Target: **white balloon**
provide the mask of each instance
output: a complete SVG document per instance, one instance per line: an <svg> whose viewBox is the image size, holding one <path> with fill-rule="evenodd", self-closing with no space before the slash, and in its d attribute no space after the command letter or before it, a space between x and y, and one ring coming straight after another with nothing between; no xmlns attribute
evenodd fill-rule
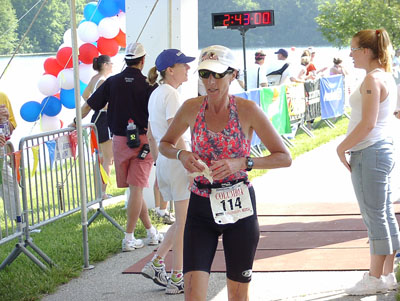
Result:
<svg viewBox="0 0 400 301"><path fill-rule="evenodd" d="M78 37L83 41L87 43L92 43L97 41L99 37L98 26L93 22L89 21L86 21L81 23L78 27L77 32L78 30Z"/></svg>
<svg viewBox="0 0 400 301"><path fill-rule="evenodd" d="M82 64L82 62L79 66L79 75L80 79L83 83L88 84L90 80L96 73L97 72L93 69L91 64Z"/></svg>
<svg viewBox="0 0 400 301"><path fill-rule="evenodd" d="M44 74L39 80L38 84L38 88L41 93L47 96L51 96L56 94L60 90L60 86L59 82L55 76L50 74Z"/></svg>
<svg viewBox="0 0 400 301"><path fill-rule="evenodd" d="M43 114L41 118L41 130L44 132L56 130L61 128L61 124L60 119L56 116L51 117L44 114Z"/></svg>
<svg viewBox="0 0 400 301"><path fill-rule="evenodd" d="M117 16L120 28L122 32L126 33L126 15L125 13L121 11Z"/></svg>
<svg viewBox="0 0 400 301"><path fill-rule="evenodd" d="M72 44L71 39L72 41L71 36L71 29L67 29L64 34L63 36L63 40L65 44L71 45Z"/></svg>
<svg viewBox="0 0 400 301"><path fill-rule="evenodd" d="M104 18L99 22L98 29L99 35L105 38L110 39L114 38L119 32L119 25L118 18L116 17L106 17L108 18Z"/></svg>
<svg viewBox="0 0 400 301"><path fill-rule="evenodd" d="M74 88L74 78L73 69L71 68L69 69L64 69L60 71L57 77L59 81L60 85L61 88L69 90Z"/></svg>

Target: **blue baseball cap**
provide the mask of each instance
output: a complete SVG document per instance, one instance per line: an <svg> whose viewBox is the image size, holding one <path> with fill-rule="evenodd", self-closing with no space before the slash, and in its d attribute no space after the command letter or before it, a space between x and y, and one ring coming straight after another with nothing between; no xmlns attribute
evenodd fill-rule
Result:
<svg viewBox="0 0 400 301"><path fill-rule="evenodd" d="M165 49L164 51L159 54L156 60L155 64L158 71L162 71L178 63L187 63L191 62L195 60L195 57L193 57L185 56L180 50L176 49Z"/></svg>
<svg viewBox="0 0 400 301"><path fill-rule="evenodd" d="M288 52L284 49L280 49L274 53L276 54L280 54L287 58L288 56Z"/></svg>

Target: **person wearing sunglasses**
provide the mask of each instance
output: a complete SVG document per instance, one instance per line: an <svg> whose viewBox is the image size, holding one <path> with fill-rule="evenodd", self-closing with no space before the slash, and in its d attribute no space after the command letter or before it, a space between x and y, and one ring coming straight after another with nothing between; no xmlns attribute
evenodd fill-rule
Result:
<svg viewBox="0 0 400 301"><path fill-rule="evenodd" d="M154 66L149 72L148 78L151 84L156 81L159 73L161 77L160 84L157 89L152 92L148 103L149 117L148 132L150 148L156 163L156 175L159 189L165 202L174 201L175 213L175 222L168 230L163 241L151 261L147 263L141 271L142 275L153 280L156 284L166 287L165 294L178 294L183 293L184 283L182 270L183 266L183 236L189 197L189 178L185 169L177 160L170 159L158 153L158 144L173 120L176 113L183 102L178 89L188 78L189 63L196 58L187 56L177 49L166 49L158 55ZM167 278L164 261L166 256L171 248L173 249L172 272ZM182 149L190 149L190 136L188 132L179 138L176 145Z"/></svg>
<svg viewBox="0 0 400 301"><path fill-rule="evenodd" d="M216 252L219 236L222 235L226 263L228 296L230 300L247 300L252 273L252 269L255 253L259 238L259 231L254 190L248 179L247 172L253 169L267 169L291 166L291 155L263 111L252 101L230 95L228 91L231 83L236 78L239 68L232 51L224 46L215 45L202 49L199 61L198 72L208 94L185 101L175 116L165 135L160 140L159 151L168 158L178 160L195 178L191 187L191 192L184 235L183 269L185 285L185 299L190 300L206 300L209 277L212 262ZM255 158L250 157L251 138L255 131L271 154ZM180 148L177 144L181 136L189 127L191 132L191 151Z"/></svg>
<svg viewBox="0 0 400 301"><path fill-rule="evenodd" d="M394 260L396 252L400 247L399 227L396 218L391 198L390 175L394 165L392 130L393 126L392 121L397 101L397 88L391 72L392 65L391 58L391 42L386 29L362 30L352 37L350 57L352 57L355 68L365 69L366 73L364 80L351 96L349 100L352 110L346 138L337 146L337 153L341 162L349 170L362 217L368 231L370 254L370 269L364 275L362 280L346 290L348 295L370 295L384 292L398 287L394 272ZM350 153L350 159L346 155Z"/></svg>

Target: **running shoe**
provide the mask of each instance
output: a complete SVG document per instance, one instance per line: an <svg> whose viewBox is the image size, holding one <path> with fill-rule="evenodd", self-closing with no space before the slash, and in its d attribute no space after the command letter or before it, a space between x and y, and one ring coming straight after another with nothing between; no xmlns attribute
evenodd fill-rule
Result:
<svg viewBox="0 0 400 301"><path fill-rule="evenodd" d="M162 217L161 215L157 213L157 216L164 224L171 225L175 222L175 218L172 213L168 212L166 212Z"/></svg>
<svg viewBox="0 0 400 301"><path fill-rule="evenodd" d="M162 242L164 238L163 234L159 233L157 229L156 232L154 234L150 233L149 233L147 237L148 245L157 245Z"/></svg>
<svg viewBox="0 0 400 301"><path fill-rule="evenodd" d="M162 264L158 267L154 265L153 261L149 261L143 268L141 272L142 275L147 278L152 279L154 283L161 286L166 287L168 282L168 278L167 274L165 270L165 264Z"/></svg>
<svg viewBox="0 0 400 301"><path fill-rule="evenodd" d="M132 251L136 249L142 248L144 245L143 241L141 239L137 239L129 240L123 239L122 244L122 250L123 252L127 252Z"/></svg>
<svg viewBox="0 0 400 301"><path fill-rule="evenodd" d="M173 281L170 277L168 280L168 283L166 289L166 294L179 294L184 293L184 279L182 276L178 281L178 282Z"/></svg>
<svg viewBox="0 0 400 301"><path fill-rule="evenodd" d="M352 287L345 290L345 292L349 295L374 295L378 293L386 293L388 289L384 279L381 276L379 279L375 277L369 275L369 272L365 272L363 279L358 282Z"/></svg>
<svg viewBox="0 0 400 301"><path fill-rule="evenodd" d="M391 273L386 276L382 275L382 278L385 280L387 288L390 290L396 290L398 287L398 283L396 278L395 273Z"/></svg>

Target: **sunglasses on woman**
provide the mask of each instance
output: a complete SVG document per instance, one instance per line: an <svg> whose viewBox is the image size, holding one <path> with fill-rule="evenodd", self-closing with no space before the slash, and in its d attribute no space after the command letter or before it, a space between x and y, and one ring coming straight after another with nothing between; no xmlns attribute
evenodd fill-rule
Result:
<svg viewBox="0 0 400 301"><path fill-rule="evenodd" d="M225 72L221 73L217 73L212 71L203 69L198 71L200 77L204 79L208 79L211 74L212 74L215 79L220 79L224 77L225 77L225 75L233 73L233 69L228 68Z"/></svg>

